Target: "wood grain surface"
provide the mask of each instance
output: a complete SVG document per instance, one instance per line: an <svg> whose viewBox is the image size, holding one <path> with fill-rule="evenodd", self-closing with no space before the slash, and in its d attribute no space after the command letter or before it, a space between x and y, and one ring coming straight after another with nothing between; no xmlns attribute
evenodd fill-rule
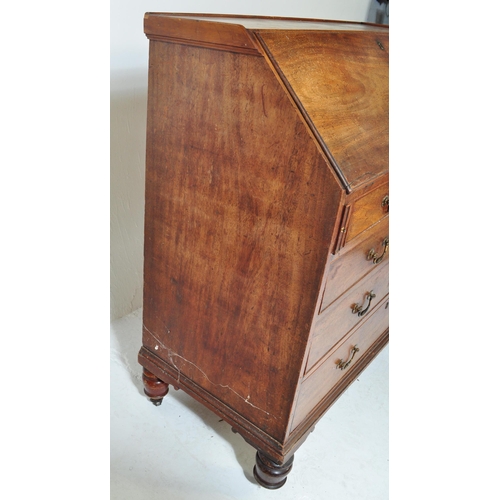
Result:
<svg viewBox="0 0 500 500"><path fill-rule="evenodd" d="M222 51L151 41L148 107L146 206L145 229L144 346L164 359L180 372L278 440L284 438L319 293L341 194L340 186L286 93L262 58Z"/></svg>
<svg viewBox="0 0 500 500"><path fill-rule="evenodd" d="M369 32L326 32L278 30L258 33L313 124L346 180L350 191L388 171L388 74L389 42L387 33Z"/></svg>
<svg viewBox="0 0 500 500"><path fill-rule="evenodd" d="M200 19L160 15L156 15L147 13L144 18L144 32L150 40L161 40L197 46L207 47L252 55L261 55L253 40L253 35L242 26L238 24L215 22L205 18L202 23Z"/></svg>

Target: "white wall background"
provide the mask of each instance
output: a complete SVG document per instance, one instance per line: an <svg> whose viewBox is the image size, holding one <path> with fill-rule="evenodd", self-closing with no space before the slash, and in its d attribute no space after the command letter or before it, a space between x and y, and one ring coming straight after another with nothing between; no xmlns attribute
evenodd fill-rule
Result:
<svg viewBox="0 0 500 500"><path fill-rule="evenodd" d="M110 103L111 134L110 143L111 166L110 173L110 270L111 294L110 299L111 319L117 319L142 306L143 227L146 118L147 90L148 41L143 32L143 17L145 12L188 12L307 17L359 21L372 20L374 0L263 0L245 1L223 0L182 0L164 1L111 0L110 7L111 92Z"/></svg>

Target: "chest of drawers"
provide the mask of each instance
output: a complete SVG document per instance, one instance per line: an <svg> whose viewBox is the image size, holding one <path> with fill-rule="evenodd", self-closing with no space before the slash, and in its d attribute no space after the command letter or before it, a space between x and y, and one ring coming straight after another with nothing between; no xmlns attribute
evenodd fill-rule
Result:
<svg viewBox="0 0 500 500"><path fill-rule="evenodd" d="M143 23L150 42L147 133L144 275L143 344L139 353L146 395L158 405L171 387L182 389L223 418L257 450L254 478L263 486L276 489L284 484L293 462L293 455L322 415L388 342L389 191L388 186L388 28L374 25L313 20L148 13Z"/></svg>

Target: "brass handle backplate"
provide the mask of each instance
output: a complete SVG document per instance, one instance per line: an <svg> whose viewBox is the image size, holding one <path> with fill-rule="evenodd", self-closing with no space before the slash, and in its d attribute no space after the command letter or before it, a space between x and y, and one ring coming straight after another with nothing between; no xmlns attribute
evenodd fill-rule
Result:
<svg viewBox="0 0 500 500"><path fill-rule="evenodd" d="M368 303L365 309L363 309L363 304L355 304L351 306L352 311L353 315L357 313L359 317L360 317L366 314L366 313L369 309L371 304L371 300L377 296L372 291L368 292L366 292L366 296L368 299Z"/></svg>
<svg viewBox="0 0 500 500"><path fill-rule="evenodd" d="M379 256L372 247L368 253L367 256L367 260L372 260L374 264L376 264L380 263L383 259L388 250L389 246L389 239L387 236L382 242L382 244L384 248L382 254Z"/></svg>
<svg viewBox="0 0 500 500"><path fill-rule="evenodd" d="M385 195L387 196L384 196L381 202L381 207L387 212L389 212L389 195Z"/></svg>
<svg viewBox="0 0 500 500"><path fill-rule="evenodd" d="M355 355L360 349L356 345L352 347L352 351L350 359L347 361L343 361L343 359L340 359L337 364L337 369L339 369L343 370L347 368L349 366L353 359Z"/></svg>

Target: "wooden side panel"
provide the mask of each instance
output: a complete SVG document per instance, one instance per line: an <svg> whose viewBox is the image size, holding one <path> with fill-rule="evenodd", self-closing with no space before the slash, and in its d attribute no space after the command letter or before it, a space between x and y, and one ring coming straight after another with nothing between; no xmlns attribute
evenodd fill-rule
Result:
<svg viewBox="0 0 500 500"><path fill-rule="evenodd" d="M373 32L332 32L284 31L260 31L260 36L311 122L317 130L331 156L345 178L349 191L388 171L388 113L389 109L388 90L388 34Z"/></svg>
<svg viewBox="0 0 500 500"><path fill-rule="evenodd" d="M290 100L263 58L224 51L153 41L150 45L146 193L143 345L148 349L277 440L283 441L319 292L341 194L339 185Z"/></svg>

